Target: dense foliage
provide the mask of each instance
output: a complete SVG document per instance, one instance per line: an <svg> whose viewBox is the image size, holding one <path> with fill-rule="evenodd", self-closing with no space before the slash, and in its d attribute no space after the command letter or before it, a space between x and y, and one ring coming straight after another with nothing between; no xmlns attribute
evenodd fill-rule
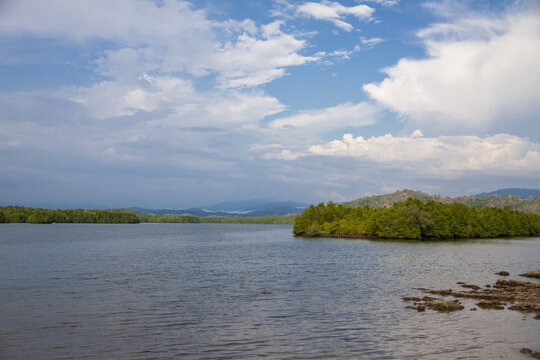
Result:
<svg viewBox="0 0 540 360"><path fill-rule="evenodd" d="M405 201L395 203L392 207L380 208L373 208L369 207L353 208L331 202L310 207L295 218L293 234L303 236L345 236L406 239L430 239L481 238L519 236L540 236L540 216L516 211L509 208L504 209L491 207L480 208L458 203L447 204L430 200L426 202L416 199L410 198Z"/></svg>
<svg viewBox="0 0 540 360"><path fill-rule="evenodd" d="M26 223L39 224L62 223L98 223L103 224L108 223L125 224L140 223L139 219L135 214L127 212L121 212L102 210L93 210L79 209L61 210L59 209L55 210L16 206L9 206L5 207L0 207L0 223Z"/></svg>

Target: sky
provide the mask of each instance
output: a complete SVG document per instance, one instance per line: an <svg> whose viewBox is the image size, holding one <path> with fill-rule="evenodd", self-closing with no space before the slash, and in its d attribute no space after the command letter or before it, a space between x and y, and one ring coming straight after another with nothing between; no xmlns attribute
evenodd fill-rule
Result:
<svg viewBox="0 0 540 360"><path fill-rule="evenodd" d="M0 0L0 205L13 204L44 207L115 207L184 208L208 205L226 200L269 199L307 202L344 201L406 188L450 196L474 194L507 187L540 188L540 1L463 1L351 0L346 1L236 0L149 1L143 0Z"/></svg>

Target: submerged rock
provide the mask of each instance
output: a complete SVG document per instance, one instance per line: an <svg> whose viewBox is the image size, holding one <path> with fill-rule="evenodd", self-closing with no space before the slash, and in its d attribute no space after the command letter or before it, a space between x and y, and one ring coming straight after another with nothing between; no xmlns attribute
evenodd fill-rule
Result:
<svg viewBox="0 0 540 360"><path fill-rule="evenodd" d="M540 270L537 270L533 271L518 275L520 276L533 278L540 279Z"/></svg>

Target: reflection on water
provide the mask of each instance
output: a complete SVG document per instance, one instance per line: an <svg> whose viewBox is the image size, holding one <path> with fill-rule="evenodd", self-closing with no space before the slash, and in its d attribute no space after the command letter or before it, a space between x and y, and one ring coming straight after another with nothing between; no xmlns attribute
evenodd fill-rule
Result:
<svg viewBox="0 0 540 360"><path fill-rule="evenodd" d="M416 295L414 288L457 288L456 280L481 285L496 282L498 270L508 270L513 275L539 268L540 238L426 243L292 238L290 226L205 224L79 225L9 225L0 225L0 359L87 359L253 358L259 357L278 358L453 359L520 358L519 348L526 347L540 351L540 321L518 312L488 310L468 311L475 303L464 301L467 310L448 314L407 310L401 296Z"/></svg>

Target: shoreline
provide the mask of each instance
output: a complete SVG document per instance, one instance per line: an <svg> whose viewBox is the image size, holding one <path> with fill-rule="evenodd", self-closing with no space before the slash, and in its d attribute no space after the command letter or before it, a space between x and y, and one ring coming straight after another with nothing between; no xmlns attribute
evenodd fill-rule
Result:
<svg viewBox="0 0 540 360"><path fill-rule="evenodd" d="M293 237L310 238L332 238L353 239L374 240L378 240L385 241L383 240L394 241L452 241L471 240L494 239L508 239L531 238L536 238L540 237L536 235L526 236L513 236L481 237L460 237L454 238L432 237L410 238L402 238L380 237L373 235L342 234L294 234Z"/></svg>

